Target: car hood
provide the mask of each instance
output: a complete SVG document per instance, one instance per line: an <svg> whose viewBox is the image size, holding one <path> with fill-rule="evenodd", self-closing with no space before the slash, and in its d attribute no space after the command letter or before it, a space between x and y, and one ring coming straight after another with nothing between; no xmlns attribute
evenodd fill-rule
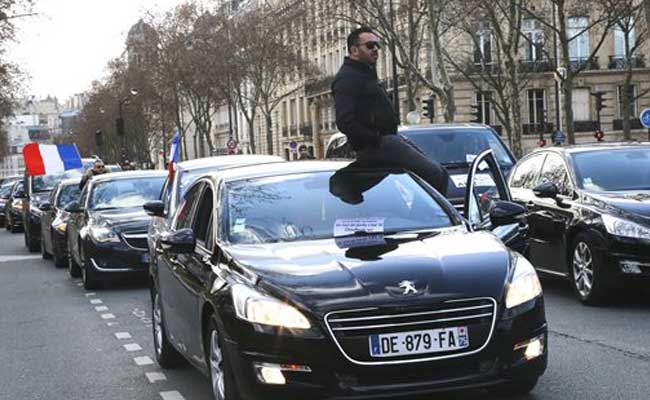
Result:
<svg viewBox="0 0 650 400"><path fill-rule="evenodd" d="M605 208L609 207L613 207L623 211L623 212L647 218L650 218L650 191L623 191L621 192L593 193L588 193L587 196L597 201L605 203L606 204L600 205Z"/></svg>
<svg viewBox="0 0 650 400"><path fill-rule="evenodd" d="M100 211L94 211L91 216L94 225L104 225L113 227L116 231L147 231L147 230L151 217L147 215L142 207L134 207L132 208L124 208L112 210Z"/></svg>
<svg viewBox="0 0 650 400"><path fill-rule="evenodd" d="M324 312L344 306L364 307L365 306L417 304L451 298L492 297L498 300L502 297L510 261L510 252L496 237L489 233L467 233L457 230L426 239L388 239L355 247L335 239L274 244L233 246L227 250L241 266L258 276L260 285L281 298L287 298L316 312ZM400 285L405 280L413 283L419 293L406 295ZM361 237L360 242L369 239Z"/></svg>
<svg viewBox="0 0 650 400"><path fill-rule="evenodd" d="M48 202L51 192L52 191L47 191L45 192L36 192L31 195L30 203L35 204L33 205L37 206L46 202Z"/></svg>

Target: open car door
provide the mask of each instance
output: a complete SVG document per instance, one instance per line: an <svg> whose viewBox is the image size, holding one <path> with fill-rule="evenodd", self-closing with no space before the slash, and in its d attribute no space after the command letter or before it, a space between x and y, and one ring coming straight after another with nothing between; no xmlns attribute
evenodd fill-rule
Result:
<svg viewBox="0 0 650 400"><path fill-rule="evenodd" d="M480 154L473 160L468 177L465 196L464 215L474 230L490 230L510 248L525 255L527 244L527 226L523 218L508 224L502 224L496 223L497 217L501 210L510 206L518 207L512 203L512 198L504 176L501 171L492 150L486 150Z"/></svg>

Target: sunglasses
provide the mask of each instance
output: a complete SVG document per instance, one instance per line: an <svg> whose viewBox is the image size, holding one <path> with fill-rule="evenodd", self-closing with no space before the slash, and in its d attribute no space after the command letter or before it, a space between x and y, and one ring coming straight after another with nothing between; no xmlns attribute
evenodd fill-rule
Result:
<svg viewBox="0 0 650 400"><path fill-rule="evenodd" d="M381 46L379 42L375 41L369 41L367 42L361 43L357 46L364 46L369 50L373 50L374 48L381 49Z"/></svg>

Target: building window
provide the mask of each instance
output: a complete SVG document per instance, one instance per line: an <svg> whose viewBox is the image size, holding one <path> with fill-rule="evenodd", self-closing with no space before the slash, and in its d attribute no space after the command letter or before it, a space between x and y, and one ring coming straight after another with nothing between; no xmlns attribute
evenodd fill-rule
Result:
<svg viewBox="0 0 650 400"><path fill-rule="evenodd" d="M535 19L529 18L523 20L522 27L522 31L525 37L526 57L526 61L537 61L545 58L543 50L545 39L545 35L541 25L541 22Z"/></svg>
<svg viewBox="0 0 650 400"><path fill-rule="evenodd" d="M626 37L625 39L626 33L628 37L629 47L633 51L635 44L636 40L635 35L634 22L630 19L621 21L615 25L614 33L615 45L614 54L616 58L623 58L627 56L626 48L625 43ZM621 29L621 26L626 29Z"/></svg>
<svg viewBox="0 0 650 400"><path fill-rule="evenodd" d="M528 91L529 120L529 123L539 126L545 122L545 98L543 89L532 89Z"/></svg>
<svg viewBox="0 0 650 400"><path fill-rule="evenodd" d="M587 121L591 120L590 113L590 90L587 88L578 88L573 90L572 97L572 105L574 116L574 121Z"/></svg>
<svg viewBox="0 0 650 400"><path fill-rule="evenodd" d="M478 118L483 124L488 125L492 125L492 108L490 98L491 100L491 92L477 92L476 95L476 103L479 107L478 112Z"/></svg>
<svg viewBox="0 0 650 400"><path fill-rule="evenodd" d="M478 33L475 39L474 62L480 64L488 64L492 62L492 33L488 30L483 30Z"/></svg>
<svg viewBox="0 0 650 400"><path fill-rule="evenodd" d="M636 98L637 94L636 85L632 85L628 88L630 89L629 93L630 107L630 113L629 117L635 118L633 117L637 115L637 103ZM618 115L620 119L624 119L623 112L623 103L625 99L623 95L624 93L624 86L620 85L622 86L618 86Z"/></svg>
<svg viewBox="0 0 650 400"><path fill-rule="evenodd" d="M571 60L580 60L588 58L590 54L589 37L589 17L568 17L567 35L569 40L569 56Z"/></svg>

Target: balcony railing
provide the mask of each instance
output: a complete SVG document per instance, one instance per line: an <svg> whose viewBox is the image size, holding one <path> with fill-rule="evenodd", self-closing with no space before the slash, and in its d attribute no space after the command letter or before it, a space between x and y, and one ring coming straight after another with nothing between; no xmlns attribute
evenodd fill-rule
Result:
<svg viewBox="0 0 650 400"><path fill-rule="evenodd" d="M470 74L482 73L487 74L492 74L498 72L498 65L492 62L486 63L478 63L473 61L467 64L467 73Z"/></svg>
<svg viewBox="0 0 650 400"><path fill-rule="evenodd" d="M538 60L519 60L519 71L523 73L536 73L551 72L555 70L555 59L542 59Z"/></svg>
<svg viewBox="0 0 650 400"><path fill-rule="evenodd" d="M646 129L642 125L639 119L635 118L631 118L633 119L630 119L630 128L633 129ZM617 119L613 120L613 129L616 130L622 130L623 128L623 120L621 119Z"/></svg>
<svg viewBox="0 0 650 400"><path fill-rule="evenodd" d="M334 79L334 76L328 76L318 79L314 79L307 82L305 86L305 90L307 95L315 95L323 93L328 92Z"/></svg>
<svg viewBox="0 0 650 400"><path fill-rule="evenodd" d="M608 69L627 69L627 61L626 57L622 56L610 56L609 58ZM633 56L631 59L632 68L646 68L646 64L645 59L643 55L639 55L637 56Z"/></svg>
<svg viewBox="0 0 650 400"><path fill-rule="evenodd" d="M538 135L541 133L552 133L554 130L554 123L543 122L542 123L524 124L522 125L523 135Z"/></svg>
<svg viewBox="0 0 650 400"><path fill-rule="evenodd" d="M584 66L584 70L599 70L600 68L598 61L598 57L593 57L590 61L588 57L574 57L570 59L570 66L572 70L576 70Z"/></svg>
<svg viewBox="0 0 650 400"><path fill-rule="evenodd" d="M598 121L574 121L574 131L577 132L595 132L598 128Z"/></svg>

